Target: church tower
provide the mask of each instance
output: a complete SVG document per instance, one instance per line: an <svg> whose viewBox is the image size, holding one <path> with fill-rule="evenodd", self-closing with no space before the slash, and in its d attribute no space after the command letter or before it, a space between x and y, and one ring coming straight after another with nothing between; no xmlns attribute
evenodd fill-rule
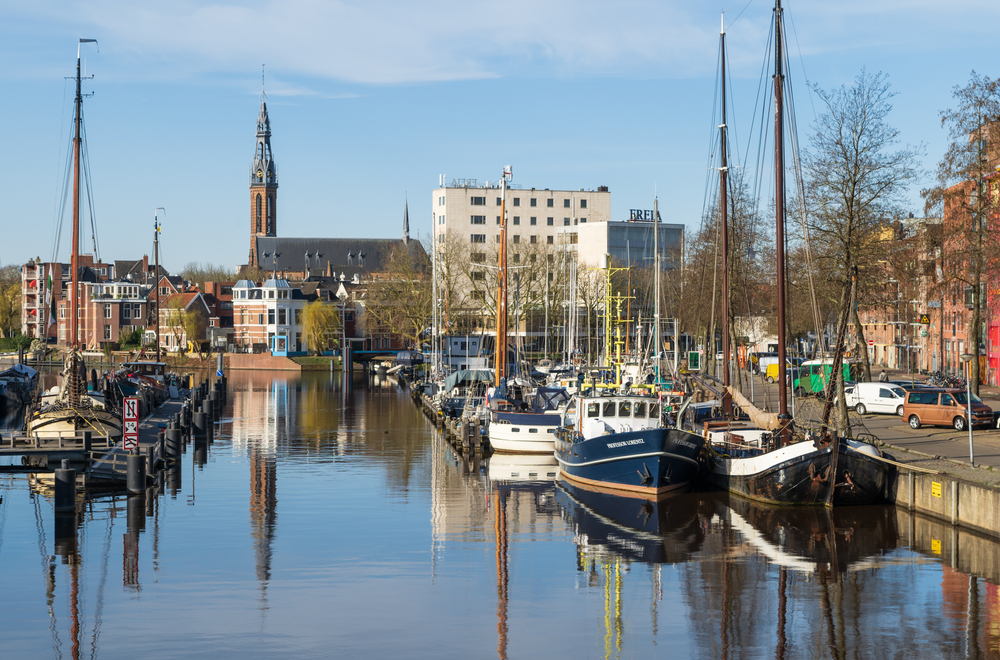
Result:
<svg viewBox="0 0 1000 660"><path fill-rule="evenodd" d="M277 168L272 155L270 140L271 133L266 104L266 97L262 93L260 110L257 122L255 154L250 169L250 235L251 239L249 261L250 268L259 266L256 250L256 237L261 236L276 237L276 196L278 185Z"/></svg>

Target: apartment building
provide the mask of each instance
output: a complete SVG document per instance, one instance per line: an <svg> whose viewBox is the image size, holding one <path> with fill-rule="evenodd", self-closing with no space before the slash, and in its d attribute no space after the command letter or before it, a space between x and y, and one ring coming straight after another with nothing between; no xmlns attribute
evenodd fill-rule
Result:
<svg viewBox="0 0 1000 660"><path fill-rule="evenodd" d="M233 342L239 352L270 352L274 354L284 354L306 350L302 335L301 313L307 302L300 288L293 288L285 279L268 279L260 287L250 280L240 280L232 287L232 296L234 327Z"/></svg>
<svg viewBox="0 0 1000 660"><path fill-rule="evenodd" d="M508 219L507 231L512 243L531 243L556 244L560 232L569 232L569 242L575 242L576 228L585 224L607 222L611 217L610 194L607 186L600 186L596 189L560 190L528 188L513 185L508 187L506 207ZM442 177L432 195L432 218L435 243L444 243L448 234L452 234L473 248L478 244L497 243L500 227L501 189L498 182L480 182L474 179L454 179L449 183Z"/></svg>

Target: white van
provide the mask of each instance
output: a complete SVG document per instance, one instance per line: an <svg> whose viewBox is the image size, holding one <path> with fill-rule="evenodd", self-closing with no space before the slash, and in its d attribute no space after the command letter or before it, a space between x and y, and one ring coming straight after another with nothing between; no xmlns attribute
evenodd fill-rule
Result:
<svg viewBox="0 0 1000 660"><path fill-rule="evenodd" d="M848 407L854 408L858 414L875 413L897 414L902 417L906 393L901 387L889 383L875 382L859 382L845 389L845 397Z"/></svg>

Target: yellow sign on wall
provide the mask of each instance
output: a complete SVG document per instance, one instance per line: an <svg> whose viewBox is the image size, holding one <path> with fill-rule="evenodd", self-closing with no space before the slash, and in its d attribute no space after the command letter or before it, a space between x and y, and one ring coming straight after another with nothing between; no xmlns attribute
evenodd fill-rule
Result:
<svg viewBox="0 0 1000 660"><path fill-rule="evenodd" d="M931 550L933 554L941 554L941 540L931 539Z"/></svg>
<svg viewBox="0 0 1000 660"><path fill-rule="evenodd" d="M941 483L937 482L932 482L931 493L933 497L942 498L942 492Z"/></svg>

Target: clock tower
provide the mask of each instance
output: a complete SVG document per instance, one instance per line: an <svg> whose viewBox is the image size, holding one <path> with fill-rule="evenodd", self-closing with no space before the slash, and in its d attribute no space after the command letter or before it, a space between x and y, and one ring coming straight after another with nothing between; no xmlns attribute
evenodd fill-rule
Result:
<svg viewBox="0 0 1000 660"><path fill-rule="evenodd" d="M250 241L249 267L266 266L259 263L256 251L256 237L261 236L276 237L276 196L278 185L277 168L273 159L270 142L270 127L266 104L266 97L262 95L260 111L257 122L255 154L250 167Z"/></svg>

